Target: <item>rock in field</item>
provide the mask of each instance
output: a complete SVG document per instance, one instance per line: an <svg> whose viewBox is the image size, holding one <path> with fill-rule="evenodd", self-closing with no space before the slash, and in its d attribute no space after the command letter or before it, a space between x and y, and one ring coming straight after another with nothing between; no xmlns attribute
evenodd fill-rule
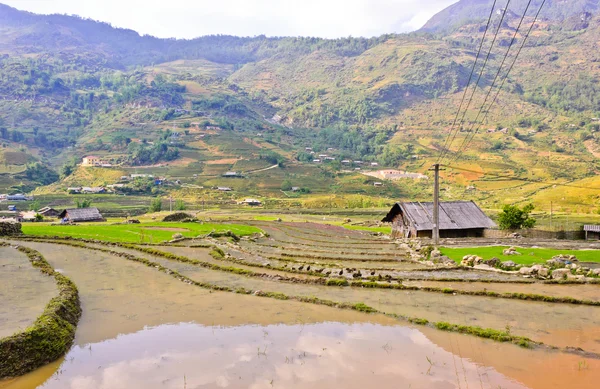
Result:
<svg viewBox="0 0 600 389"><path fill-rule="evenodd" d="M523 275L531 275L533 273L533 269L530 267L522 267L519 269L519 273Z"/></svg>
<svg viewBox="0 0 600 389"><path fill-rule="evenodd" d="M516 263L512 261L504 261L501 263L501 267L505 269L512 269L516 267Z"/></svg>
<svg viewBox="0 0 600 389"><path fill-rule="evenodd" d="M483 262L485 264L492 267L495 267L499 265L501 261L498 258L494 257L490 259Z"/></svg>
<svg viewBox="0 0 600 389"><path fill-rule="evenodd" d="M555 279L562 279L566 277L567 275L571 274L569 269L555 269L552 273L552 278Z"/></svg>
<svg viewBox="0 0 600 389"><path fill-rule="evenodd" d="M503 251L503 255L521 255L521 253L517 251L515 247L511 247L507 249L504 249Z"/></svg>

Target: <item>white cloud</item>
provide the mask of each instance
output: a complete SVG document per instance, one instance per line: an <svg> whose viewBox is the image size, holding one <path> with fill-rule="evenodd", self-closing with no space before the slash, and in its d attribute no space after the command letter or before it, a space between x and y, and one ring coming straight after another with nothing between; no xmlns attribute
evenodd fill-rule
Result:
<svg viewBox="0 0 600 389"><path fill-rule="evenodd" d="M75 14L111 23L116 26L133 29L141 33L164 37L190 38L210 34L227 34L243 36L251 36L263 34L270 36L315 36L331 38L349 36L373 36L389 33L411 31L420 28L433 14L458 0L222 0L218 1L208 0L67 0L1 0L7 5L37 13L58 13Z"/></svg>

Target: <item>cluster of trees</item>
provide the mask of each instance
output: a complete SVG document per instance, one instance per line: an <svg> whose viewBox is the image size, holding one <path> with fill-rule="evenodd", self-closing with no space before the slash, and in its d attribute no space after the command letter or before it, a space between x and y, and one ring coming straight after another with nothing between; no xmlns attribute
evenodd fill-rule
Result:
<svg viewBox="0 0 600 389"><path fill-rule="evenodd" d="M127 149L128 149L129 157L131 164L136 165L152 164L161 161L169 161L177 159L179 156L179 152L178 148L170 147L166 142L159 142L152 145L141 143L130 143Z"/></svg>
<svg viewBox="0 0 600 389"><path fill-rule="evenodd" d="M540 105L560 112L573 113L587 111L600 111L600 86L597 79L581 73L577 78L572 79L568 81L558 81L554 82L540 90L529 92L524 94L524 99L532 103Z"/></svg>
<svg viewBox="0 0 600 389"><path fill-rule="evenodd" d="M42 185L48 185L59 180L59 174L50 168L45 164L38 162L36 163L27 165L26 170L21 174L26 178L31 181L36 182Z"/></svg>

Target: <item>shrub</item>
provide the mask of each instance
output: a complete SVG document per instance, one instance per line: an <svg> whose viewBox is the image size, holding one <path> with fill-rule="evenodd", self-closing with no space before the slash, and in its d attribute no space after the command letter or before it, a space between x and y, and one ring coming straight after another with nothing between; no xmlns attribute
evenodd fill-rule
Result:
<svg viewBox="0 0 600 389"><path fill-rule="evenodd" d="M151 201L151 206L150 204L149 211L152 212L160 212L162 209L162 200L158 197Z"/></svg>
<svg viewBox="0 0 600 389"><path fill-rule="evenodd" d="M521 209L517 206L513 205L505 205L502 211L498 217L498 222L500 229L513 229L530 228L534 227L536 220L529 216L534 207L532 204L528 204Z"/></svg>

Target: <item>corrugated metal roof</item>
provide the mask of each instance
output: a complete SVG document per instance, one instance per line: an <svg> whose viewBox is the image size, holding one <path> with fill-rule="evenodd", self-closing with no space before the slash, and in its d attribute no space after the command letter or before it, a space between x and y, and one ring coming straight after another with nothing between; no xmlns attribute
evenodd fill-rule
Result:
<svg viewBox="0 0 600 389"><path fill-rule="evenodd" d="M493 228L497 225L488 217L483 212L473 201L456 201L454 202L440 202L440 230L470 229L475 228ZM395 205L383 221L391 221L401 210L411 222L418 231L433 229L433 202L402 202Z"/></svg>
<svg viewBox="0 0 600 389"><path fill-rule="evenodd" d="M600 232L600 225L584 225L584 231L595 232Z"/></svg>
<svg viewBox="0 0 600 389"><path fill-rule="evenodd" d="M68 209L64 211L60 214L60 217L63 218L68 215L69 220L74 222L79 221L92 221L103 220L103 216L102 216L97 208L82 208Z"/></svg>

